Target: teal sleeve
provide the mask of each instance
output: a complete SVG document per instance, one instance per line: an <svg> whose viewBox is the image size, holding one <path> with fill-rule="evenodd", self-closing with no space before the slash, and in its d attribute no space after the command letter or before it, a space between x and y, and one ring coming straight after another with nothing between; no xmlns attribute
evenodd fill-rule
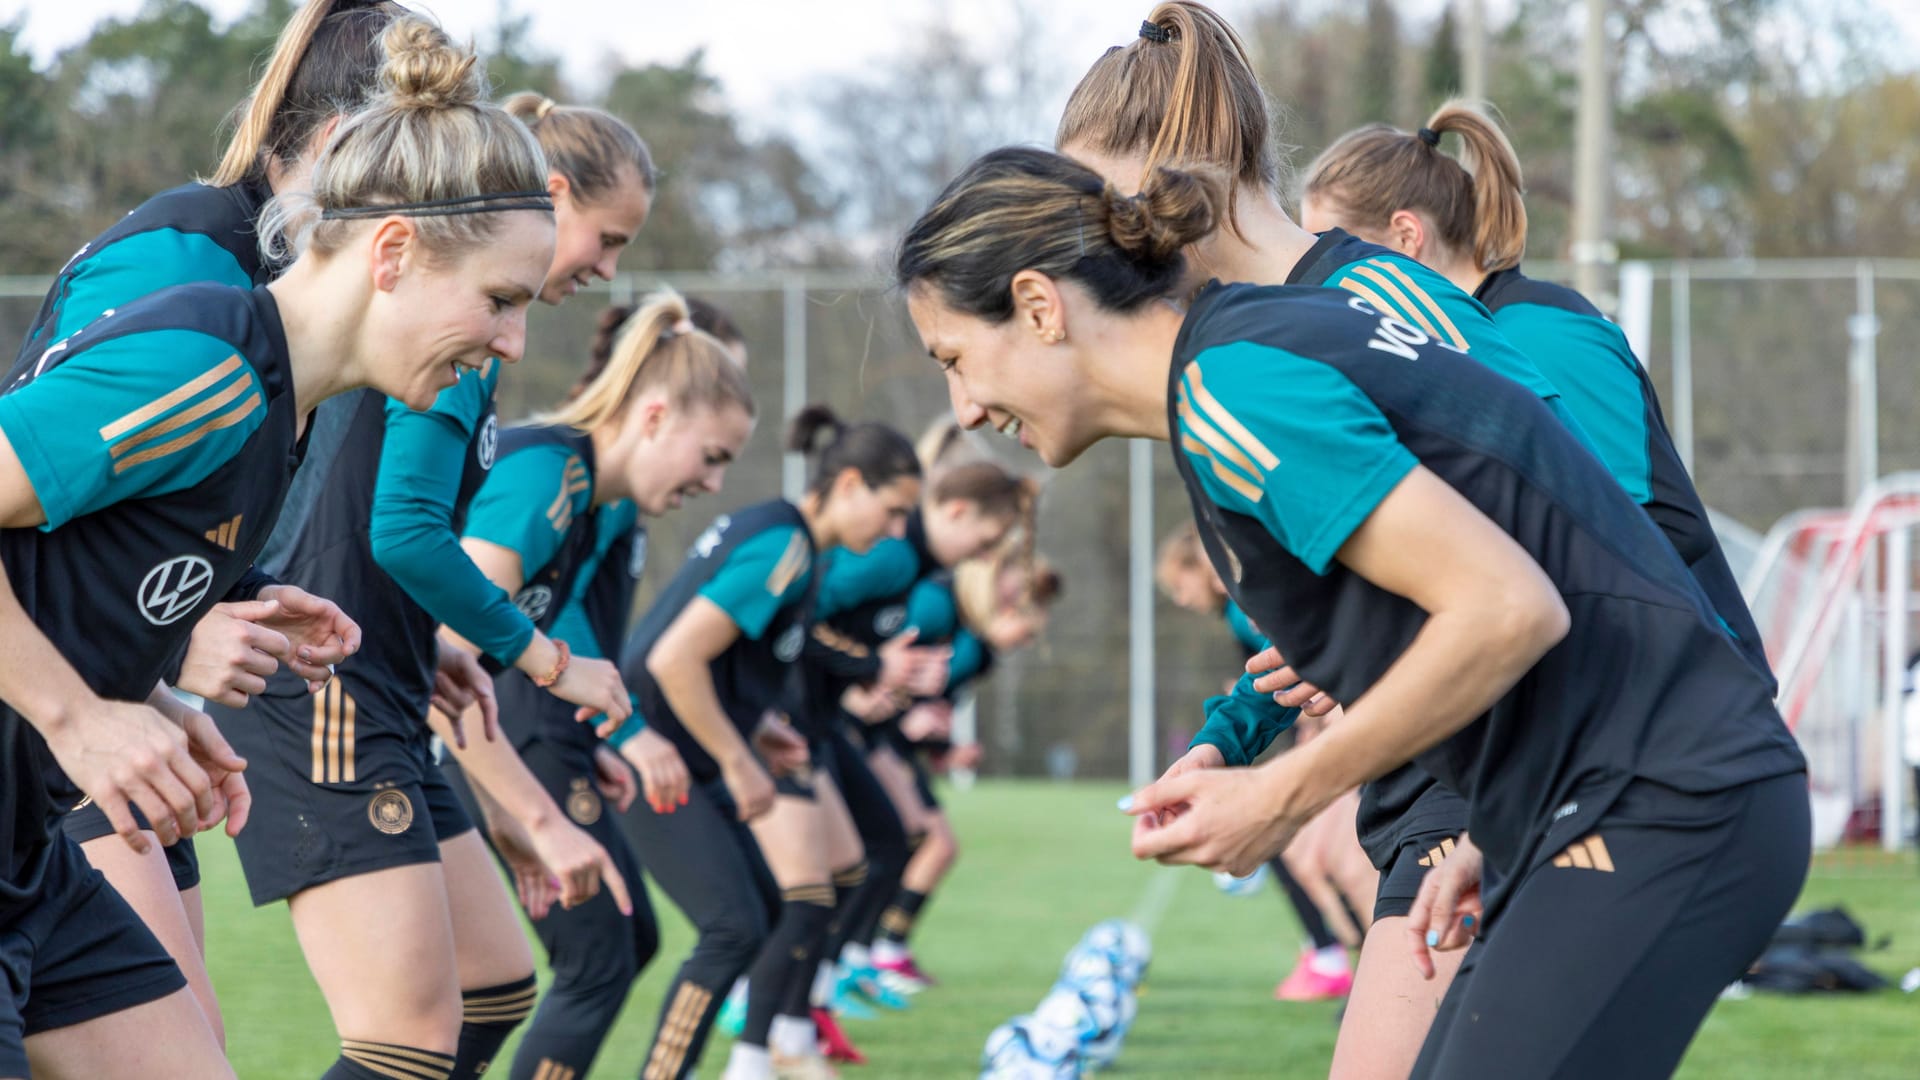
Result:
<svg viewBox="0 0 1920 1080"><path fill-rule="evenodd" d="M981 639L970 630L962 628L955 635L952 642L952 653L949 665L949 676L946 692L951 695L982 672L986 666L987 654L985 646Z"/></svg>
<svg viewBox="0 0 1920 1080"><path fill-rule="evenodd" d="M958 628L958 615L955 600L950 587L945 583L929 579L916 584L909 595L904 625L918 630L918 640L936 642L951 639Z"/></svg>
<svg viewBox="0 0 1920 1080"><path fill-rule="evenodd" d="M610 735L606 737L605 742L616 751L620 750L624 745L646 728L646 720L639 711L637 698L633 698L633 711L628 719ZM601 718L597 717L589 723L597 724Z"/></svg>
<svg viewBox="0 0 1920 1080"><path fill-rule="evenodd" d="M721 607L748 638L759 640L778 610L807 587L811 559L808 540L795 526L782 526L761 532L741 543L699 593Z"/></svg>
<svg viewBox="0 0 1920 1080"><path fill-rule="evenodd" d="M1299 715L1299 709L1279 705L1270 695L1253 689L1254 675L1243 673L1229 694L1210 697L1204 705L1205 719L1203 726L1190 745L1212 744L1220 750L1229 766L1248 766L1267 748L1278 735L1292 725Z"/></svg>
<svg viewBox="0 0 1920 1080"><path fill-rule="evenodd" d="M921 569L918 555L911 544L902 539L886 538L861 555L837 548L827 561L815 600L815 618L824 620L868 601L904 593L912 587Z"/></svg>
<svg viewBox="0 0 1920 1080"><path fill-rule="evenodd" d="M264 421L267 410L262 385L252 366L226 342L191 330L166 330L112 337L72 354L0 400L0 430L4 430L45 512L47 531L113 503L190 488L237 454Z"/></svg>
<svg viewBox="0 0 1920 1080"><path fill-rule="evenodd" d="M531 643L535 629L502 589L492 583L462 551L452 525L459 487L471 438L492 394L497 362L485 374L467 372L456 385L443 391L430 410L418 413L393 400L387 402L386 430L370 525L371 550L378 564L428 613L504 665L510 665Z"/></svg>
<svg viewBox="0 0 1920 1080"><path fill-rule="evenodd" d="M1226 620L1236 639L1243 647L1256 652L1266 649L1270 643L1242 608L1231 600L1227 600L1225 611Z"/></svg>
<svg viewBox="0 0 1920 1080"><path fill-rule="evenodd" d="M1646 407L1635 358L1622 330L1607 320L1542 304L1518 303L1504 306L1494 319L1513 343L1534 360L1561 391L1563 403L1588 436L1599 457L1636 502L1644 504L1652 500L1651 467Z"/></svg>
<svg viewBox="0 0 1920 1080"><path fill-rule="evenodd" d="M590 511L593 480L583 459L563 445L540 443L498 459L474 497L468 511L464 535L512 550L520 556L524 573L529 577L550 561L560 549L575 518ZM582 572L582 581L591 576L589 572Z"/></svg>
<svg viewBox="0 0 1920 1080"><path fill-rule="evenodd" d="M163 228L127 236L93 253L83 253L64 280L54 322L45 330L45 344L58 342L109 311L167 287L193 283L218 283L250 289L255 284L231 253L206 235Z"/></svg>
<svg viewBox="0 0 1920 1080"><path fill-rule="evenodd" d="M1486 307L1441 275L1413 260L1395 255L1379 255L1340 268L1326 283L1359 296L1380 313L1422 331L1439 344L1463 353L1542 398L1574 436L1597 453L1595 441L1560 399L1563 390L1532 358L1538 355L1520 349L1506 336Z"/></svg>
<svg viewBox="0 0 1920 1080"><path fill-rule="evenodd" d="M1183 372L1178 391L1179 441L1207 495L1220 507L1260 520L1277 542L1317 573L1324 574L1336 551L1418 462L1399 441L1379 408L1336 368L1283 350L1244 341L1205 350Z"/></svg>

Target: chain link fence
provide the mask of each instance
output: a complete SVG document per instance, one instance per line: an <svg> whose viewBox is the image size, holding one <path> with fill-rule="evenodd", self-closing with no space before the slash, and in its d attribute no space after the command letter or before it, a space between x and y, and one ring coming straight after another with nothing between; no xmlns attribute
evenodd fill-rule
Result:
<svg viewBox="0 0 1920 1080"><path fill-rule="evenodd" d="M1920 361L1910 343L1920 339L1920 262L1843 262L1638 264L1606 306L1621 304L1683 447L1690 443L1697 485L1715 510L1761 533L1791 510L1847 504L1858 478L1920 467ZM596 320L608 301L631 301L662 282L717 303L744 330L762 421L750 447L729 473L725 490L653 525L654 566L641 590L643 604L670 575L681 551L715 514L777 495L799 481L796 461L781 452L781 421L807 401L825 401L847 416L887 420L913 435L947 411L944 385L917 340L899 297L868 279L829 274L748 277L626 275L557 309L535 306L527 356L502 379L501 410L506 418L523 418L560 400L584 367ZM1042 500L1040 548L1063 570L1067 589L1043 644L1002 664L980 698L979 729L988 774L1126 776L1129 763L1129 453L1122 443L1096 445L1072 470L1048 479ZM1199 703L1236 670L1238 653L1223 626L1160 602L1154 619L1154 742L1162 762L1180 750L1199 722ZM40 304L45 278L0 278L0 340L18 342ZM1156 449L1152 468L1154 537L1185 518L1185 496L1167 453ZM1045 468L998 437L980 434L979 448L1018 468L1041 474ZM1543 264L1528 271L1565 281L1567 268Z"/></svg>

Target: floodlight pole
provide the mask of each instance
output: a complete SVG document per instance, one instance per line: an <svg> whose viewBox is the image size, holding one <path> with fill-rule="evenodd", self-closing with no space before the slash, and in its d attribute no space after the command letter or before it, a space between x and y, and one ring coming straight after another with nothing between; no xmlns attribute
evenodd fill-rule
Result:
<svg viewBox="0 0 1920 1080"><path fill-rule="evenodd" d="M1575 264L1575 286L1583 295L1599 300L1603 267L1614 260L1615 251L1608 238L1608 152L1611 100L1606 34L1607 0L1586 0L1587 16L1579 81L1580 99L1577 128L1574 233L1571 253Z"/></svg>
<svg viewBox="0 0 1920 1080"><path fill-rule="evenodd" d="M1484 0L1464 0L1459 27L1459 44L1462 60L1462 93L1469 100L1482 101L1487 100L1487 41Z"/></svg>
<svg viewBox="0 0 1920 1080"><path fill-rule="evenodd" d="M1154 630L1152 441L1137 438L1129 444L1129 780L1136 789L1150 783L1156 776L1155 743L1155 663Z"/></svg>

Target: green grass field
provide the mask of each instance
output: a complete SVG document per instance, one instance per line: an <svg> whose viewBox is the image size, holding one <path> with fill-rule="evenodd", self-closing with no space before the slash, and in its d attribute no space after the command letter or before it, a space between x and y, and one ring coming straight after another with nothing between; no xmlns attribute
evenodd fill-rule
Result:
<svg viewBox="0 0 1920 1080"><path fill-rule="evenodd" d="M963 846L962 864L924 919L917 954L944 984L918 998L910 1012L847 1026L874 1064L846 1072L855 1078L972 1076L986 1032L1004 1019L1032 1008L1047 989L1064 952L1095 920L1131 914L1158 875L1172 875L1169 902L1154 934L1156 954L1135 1025L1114 1074L1128 1078L1322 1076L1334 1041L1334 1006L1277 1004L1269 997L1299 938L1276 893L1245 899L1225 898L1202 872L1137 864L1126 852L1126 820L1112 808L1122 788L1103 784L992 783L947 797ZM241 1077L286 1080L316 1076L338 1052L325 1008L304 967L283 906L250 908L231 846L220 837L202 840L211 971L224 1006L234 1061ZM1872 996L1749 999L1722 1003L1711 1016L1680 1075L1691 1080L1800 1080L1812 1076L1865 1080L1920 1076L1920 998L1891 990ZM1849 856L1818 867L1803 902L1848 905L1874 936L1891 935L1892 947L1864 959L1892 979L1920 963L1920 880L1911 861ZM641 979L593 1075L636 1077L668 974L688 948L691 931L658 895L666 935L662 955ZM703 1076L718 1076L726 1045L718 1038L708 1049Z"/></svg>

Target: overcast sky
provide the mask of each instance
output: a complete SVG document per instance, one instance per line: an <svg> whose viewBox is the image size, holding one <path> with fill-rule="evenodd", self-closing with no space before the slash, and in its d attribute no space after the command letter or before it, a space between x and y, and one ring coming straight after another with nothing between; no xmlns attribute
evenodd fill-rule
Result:
<svg viewBox="0 0 1920 1080"><path fill-rule="evenodd" d="M632 63L676 60L703 46L730 99L757 123L778 122L781 103L821 75L856 73L922 27L944 18L976 42L989 43L1006 23L1006 0L553 0L505 0L510 11L533 12L532 34L540 47L563 56L569 80L592 86L611 55ZM1031 0L1050 22L1062 62L1078 74L1106 47L1129 39L1152 4L1147 0ZM83 38L96 20L137 12L142 0L0 0L0 22L10 22L25 12L25 41L41 61ZM497 22L500 0L405 0L432 12L457 36L483 34ZM1847 0L1872 4L1890 16L1912 46L1892 51L1910 58L1920 51L1920 0ZM1401 0L1402 18L1423 25L1438 14L1446 0ZM248 8L250 0L199 0L221 17L231 18ZM1260 0L1219 0L1217 6L1231 19ZM1515 0L1485 0L1495 20L1513 9ZM1339 0L1292 0L1303 5L1326 5Z"/></svg>

